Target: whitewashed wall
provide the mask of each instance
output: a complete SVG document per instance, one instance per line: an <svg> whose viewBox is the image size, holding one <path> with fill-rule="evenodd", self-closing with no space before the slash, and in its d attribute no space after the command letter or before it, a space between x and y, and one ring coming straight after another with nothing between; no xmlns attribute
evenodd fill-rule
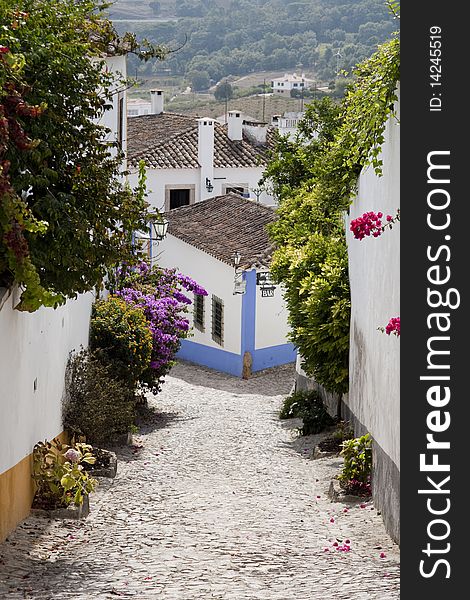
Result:
<svg viewBox="0 0 470 600"><path fill-rule="evenodd" d="M207 290L208 294L205 301L205 332L202 333L196 329L192 330L194 334L189 340L214 348L220 349L237 354L241 352L241 317L242 295L233 295L234 270L233 268L169 234L156 249L156 260L160 266L168 268L175 268L194 279ZM224 301L224 343L223 348L211 339L211 297L212 293ZM190 319L191 325L193 320L191 315Z"/></svg>
<svg viewBox="0 0 470 600"><path fill-rule="evenodd" d="M148 194L147 201L155 208L161 211L165 209L165 186L170 185L195 185L195 201L201 201L201 178L200 169L147 169L147 188ZM263 168L235 168L225 169L215 168L212 183L214 187L211 197L222 195L226 192L224 186L240 184L246 184L250 189L257 188L263 173ZM260 197L260 202L269 205L274 205L274 199L263 191ZM128 177L129 182L132 187L137 186L138 176L134 170ZM255 194L251 191L251 198L256 199Z"/></svg>
<svg viewBox="0 0 470 600"><path fill-rule="evenodd" d="M147 179L147 191L148 193L147 200L153 208L161 211L165 211L165 187L168 185L195 185L195 199L199 198L200 194L200 180L199 169L146 169ZM128 175L129 184L133 187L137 186L138 178L138 174L134 171Z"/></svg>
<svg viewBox="0 0 470 600"><path fill-rule="evenodd" d="M256 200L256 196L252 190L258 188L258 183L262 177L264 171L264 167L253 167L251 168L214 168L214 196L223 194L223 186L239 184L247 184L250 191L250 197ZM272 206L275 204L273 197L263 191L259 199L260 203L266 204ZM218 178L227 178L225 179L216 179Z"/></svg>
<svg viewBox="0 0 470 600"><path fill-rule="evenodd" d="M119 101L123 98L123 112L121 121L122 129L122 145L124 150L127 146L127 94L122 79L125 79L127 71L126 66L126 56L115 56L105 58L107 71L115 75L116 79L115 83L111 86L112 96L112 108L104 113L99 121L100 124L111 130L107 138L110 142L114 142L118 141L119 120Z"/></svg>
<svg viewBox="0 0 470 600"><path fill-rule="evenodd" d="M64 387L65 367L70 351L88 343L89 323L93 295L89 292L55 310L42 308L32 314L16 311L13 307L19 296L14 292L6 300L0 312L0 474L12 467L31 453L35 442L51 439L63 431L61 419L61 403Z"/></svg>
<svg viewBox="0 0 470 600"><path fill-rule="evenodd" d="M287 337L289 330L287 322L288 312L282 296L282 287L276 286L274 297L261 297L261 287L257 285L256 296L256 319L255 342L255 349L259 349L286 344L288 340Z"/></svg>
<svg viewBox="0 0 470 600"><path fill-rule="evenodd" d="M386 326L390 318L400 316L400 224L386 231L378 238L367 238L361 241L354 239L349 229L350 221L370 210L395 215L399 205L400 174L399 153L400 127L397 119L391 119L387 125L382 153L383 165L383 177L377 177L371 167L362 172L359 181L359 192L353 203L347 220L350 281L351 285L352 313L351 319L350 386L348 405L355 415L370 432L382 449L398 467L400 458L399 421L400 417L399 392L400 380L399 361L400 340L393 335L389 336L376 330L378 326Z"/></svg>

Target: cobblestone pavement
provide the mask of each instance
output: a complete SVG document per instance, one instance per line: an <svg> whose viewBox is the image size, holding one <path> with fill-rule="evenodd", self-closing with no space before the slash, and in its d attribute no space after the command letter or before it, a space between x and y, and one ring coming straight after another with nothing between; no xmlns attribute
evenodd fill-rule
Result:
<svg viewBox="0 0 470 600"><path fill-rule="evenodd" d="M161 392L152 402L160 413L143 426L132 447L118 451L118 477L111 483L104 480L100 490L91 497L92 512L84 522L28 518L0 547L0 598L69 599L79 600L123 598L181 600L367 600L395 600L399 598L398 548L388 538L379 515L370 503L350 505L330 502L325 493L342 460L336 457L311 460L314 437L298 438L291 425L280 422L276 414L293 381L292 367L280 367L243 381L186 364L176 365ZM337 552L334 542L340 545L349 538L352 551Z"/></svg>

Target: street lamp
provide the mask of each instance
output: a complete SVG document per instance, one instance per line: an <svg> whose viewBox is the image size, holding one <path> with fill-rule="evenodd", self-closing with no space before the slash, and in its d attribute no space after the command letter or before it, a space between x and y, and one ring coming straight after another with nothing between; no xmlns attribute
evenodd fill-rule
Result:
<svg viewBox="0 0 470 600"><path fill-rule="evenodd" d="M205 184L206 186L206 190L210 193L212 192L214 188L212 184L210 179L207 176L206 178Z"/></svg>
<svg viewBox="0 0 470 600"><path fill-rule="evenodd" d="M238 268L240 264L241 258L241 254L239 251L235 251L231 256L233 264L235 269L234 280L234 286L233 295L242 294L246 294L246 280L243 280L243 269Z"/></svg>
<svg viewBox="0 0 470 600"><path fill-rule="evenodd" d="M152 213L148 215L150 226L150 240L162 241L166 237L168 229L169 221L164 216L157 212L158 213Z"/></svg>

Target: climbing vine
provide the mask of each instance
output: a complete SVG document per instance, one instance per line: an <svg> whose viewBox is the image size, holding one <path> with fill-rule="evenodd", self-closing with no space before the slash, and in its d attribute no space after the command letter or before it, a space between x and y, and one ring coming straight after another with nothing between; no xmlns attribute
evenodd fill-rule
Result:
<svg viewBox="0 0 470 600"><path fill-rule="evenodd" d="M279 197L278 220L270 227L270 234L277 247L273 257L272 272L277 281L284 284L291 329L291 339L297 346L303 359L303 368L330 392L345 393L348 388L350 297L348 275L348 262L343 214L348 208L356 192L357 178L364 167L371 165L379 176L383 170L380 152L387 120L393 113L399 74L399 39L394 37L354 71L355 80L339 107L328 106L328 99L308 106L305 122L295 143L281 140L265 173ZM316 136L312 135L311 121L316 123Z"/></svg>

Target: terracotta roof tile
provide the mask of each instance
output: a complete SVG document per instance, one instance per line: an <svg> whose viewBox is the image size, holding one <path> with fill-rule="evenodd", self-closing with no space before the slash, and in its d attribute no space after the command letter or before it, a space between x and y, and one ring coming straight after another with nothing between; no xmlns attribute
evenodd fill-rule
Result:
<svg viewBox="0 0 470 600"><path fill-rule="evenodd" d="M241 266L245 268L256 267L269 267L273 250L273 245L268 236L266 226L276 219L276 212L270 207L241 197L235 194L227 194L169 211L165 214L169 221L168 233L203 251L225 263L232 265L232 256L235 251L241 252Z"/></svg>
<svg viewBox="0 0 470 600"><path fill-rule="evenodd" d="M171 113L162 113L158 115L147 115L139 117L132 117L128 119L128 159L130 164L136 166L140 160L144 160L148 167L157 169L174 168L198 168L198 123L196 117ZM227 135L227 126L214 122L214 167L255 167L266 163L268 149L273 146L273 130L268 130L266 145L253 143L246 135L239 141L232 141Z"/></svg>

